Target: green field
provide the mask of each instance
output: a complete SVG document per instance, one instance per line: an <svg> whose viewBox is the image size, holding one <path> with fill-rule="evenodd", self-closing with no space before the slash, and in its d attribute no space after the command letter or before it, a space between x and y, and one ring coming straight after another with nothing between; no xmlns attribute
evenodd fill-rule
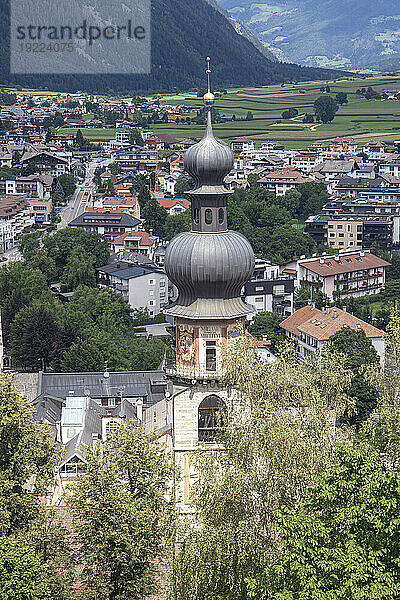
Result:
<svg viewBox="0 0 400 600"><path fill-rule="evenodd" d="M338 136L352 136L362 144L371 139L381 139L387 143L400 138L400 101L367 100L355 93L357 89L370 86L376 90L389 89L400 89L400 73L337 79L331 82L317 81L296 84L274 85L259 88L233 89L217 97L216 106L220 113L229 119L236 115L236 121L229 120L223 123L214 125L215 134L228 142L239 136L248 136L254 139L257 146L268 140L283 142L288 149L299 149L307 147L311 142L319 140L328 140ZM342 91L348 94L348 105L341 106L332 124L303 125L301 117L284 121L281 116L282 111L291 107L298 108L300 115L313 112L313 104L316 98L321 95L320 88L327 83L330 87L330 94L334 95ZM203 135L204 125L172 123L148 126L154 133L168 133L180 139L188 137L199 139ZM201 105L201 101L195 94L161 95L161 102L185 104L195 109ZM115 129L88 129L83 131L84 136L93 141L110 140L115 136ZM243 120L249 110L253 113L253 120ZM74 129L65 128L59 131L75 133Z"/></svg>

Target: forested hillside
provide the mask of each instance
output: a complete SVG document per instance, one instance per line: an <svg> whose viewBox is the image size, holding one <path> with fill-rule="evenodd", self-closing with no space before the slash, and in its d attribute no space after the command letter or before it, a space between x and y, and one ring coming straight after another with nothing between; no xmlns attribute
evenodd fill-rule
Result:
<svg viewBox="0 0 400 600"><path fill-rule="evenodd" d="M164 91L197 89L204 86L204 59L209 54L213 60L213 86L218 87L259 85L290 80L304 80L334 77L334 73L326 70L318 70L270 61L245 37L236 32L230 21L205 0L152 0L152 70L150 75L78 75L9 75L8 43L1 43L0 83L11 83L34 87L40 86L60 90L79 90L103 92L122 91ZM8 21L6 3L0 3L0 31L2 40L8 39L7 25Z"/></svg>

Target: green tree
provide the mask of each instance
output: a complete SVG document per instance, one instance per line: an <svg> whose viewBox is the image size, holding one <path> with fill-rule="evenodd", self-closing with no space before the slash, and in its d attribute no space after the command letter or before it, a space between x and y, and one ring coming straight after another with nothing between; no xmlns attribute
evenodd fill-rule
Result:
<svg viewBox="0 0 400 600"><path fill-rule="evenodd" d="M281 551L276 553L276 563L265 570L264 574L250 582L251 597L294 600L295 598L353 600L371 599L396 600L400 595L399 561L400 557L398 512L400 508L400 470L388 468L378 453L360 445L339 448L337 455L337 463L324 471L298 505L281 510L274 527Z"/></svg>
<svg viewBox="0 0 400 600"><path fill-rule="evenodd" d="M327 344L327 348L332 352L345 354L345 359L344 364L354 375L350 384L346 391L347 395L354 400L355 406L355 411L346 416L350 423L359 425L362 421L366 419L377 404L377 393L370 383L366 380L363 372L365 367L379 364L379 357L375 349L363 330L355 330L348 328L343 328L332 335Z"/></svg>
<svg viewBox="0 0 400 600"><path fill-rule="evenodd" d="M280 323L282 319L272 312L258 312L248 327L249 332L257 338L261 339L265 338L271 341L271 348L273 352L275 352L279 343L283 342L285 338Z"/></svg>
<svg viewBox="0 0 400 600"><path fill-rule="evenodd" d="M168 215L165 222L164 231L164 237L166 240L170 240L177 234L191 229L191 212L189 208L185 212L175 215Z"/></svg>
<svg viewBox="0 0 400 600"><path fill-rule="evenodd" d="M0 529L0 535L8 536L19 531L25 531L33 520L37 517L40 510L39 497L44 494L53 482L54 472L58 456L55 450L55 444L50 430L47 425L41 424L33 418L33 407L27 399L23 398L12 382L11 377L2 375L0 379Z"/></svg>
<svg viewBox="0 0 400 600"><path fill-rule="evenodd" d="M141 215L144 220L145 231L151 231L152 229L153 235L157 236L162 239L164 238L164 229L168 214L165 208L160 205L155 198L150 198L146 203L141 211Z"/></svg>
<svg viewBox="0 0 400 600"><path fill-rule="evenodd" d="M75 192L76 188L76 179L73 175L69 174L62 174L57 178L57 182L59 182L62 188L64 193L67 197L71 195Z"/></svg>
<svg viewBox="0 0 400 600"><path fill-rule="evenodd" d="M101 445L97 444L86 451L87 469L72 486L68 502L73 514L79 550L82 556L82 562L85 566L83 574L86 589L96 597L110 600L141 599L155 588L155 563L169 547L168 541L173 530L173 509L166 497L169 481L172 477L172 467L163 448L156 443L151 443L142 428L129 425L121 427Z"/></svg>
<svg viewBox="0 0 400 600"><path fill-rule="evenodd" d="M309 256L316 250L315 242L307 235L296 229L290 225L284 225L275 229L270 238L266 248L267 257L275 262L282 263L295 257L299 257L303 255Z"/></svg>
<svg viewBox="0 0 400 600"><path fill-rule="evenodd" d="M346 104L348 103L347 94L348 93L340 92L336 94L336 102L340 105Z"/></svg>
<svg viewBox="0 0 400 600"><path fill-rule="evenodd" d="M59 333L59 327L51 313L41 307L27 307L19 311L11 325L10 340L10 354L12 359L16 365L25 367L33 371L37 371L49 365L51 361Z"/></svg>
<svg viewBox="0 0 400 600"><path fill-rule="evenodd" d="M332 122L339 107L336 101L330 96L324 95L316 99L314 103L314 109L317 120L326 123Z"/></svg>
<svg viewBox="0 0 400 600"><path fill-rule="evenodd" d="M95 262L95 257L85 252L79 246L71 252L71 253L66 264L61 280L61 288L63 292L68 292L74 290L81 285L92 287L96 286L96 274L94 266Z"/></svg>
<svg viewBox="0 0 400 600"><path fill-rule="evenodd" d="M178 198L185 196L185 192L189 191L189 190L193 189L194 185L194 181L192 179L185 176L179 176L175 184L174 195L174 196Z"/></svg>
<svg viewBox="0 0 400 600"><path fill-rule="evenodd" d="M144 141L140 133L137 129L135 129L130 133L129 138L129 142L131 145L144 146Z"/></svg>
<svg viewBox="0 0 400 600"><path fill-rule="evenodd" d="M75 140L75 144L79 147L77 148L81 149L85 148L86 144L86 142L80 129L78 129L76 133Z"/></svg>
<svg viewBox="0 0 400 600"><path fill-rule="evenodd" d="M93 232L89 232L76 228L64 228L51 235L46 235L43 239L43 246L47 251L49 257L54 260L58 271L58 277L62 277L64 269L73 251L80 249L82 253L88 254L94 257L95 261L94 266L97 267L103 266L107 263L109 255L109 249L108 244L104 237Z"/></svg>
<svg viewBox="0 0 400 600"><path fill-rule="evenodd" d="M335 451L335 430L332 411L339 417L343 411L343 387L350 379L337 357L324 356L320 362L309 366L300 363L291 348L285 348L274 364L266 365L260 361L244 335L238 335L224 358L225 385L236 390L234 402L228 404L224 424L217 434L217 442L224 445L224 452L206 452L200 447L192 459L198 475L193 501L198 513L197 521L185 528L175 562L175 590L177 599L205 600L209 598L227 598L231 600L246 600L250 597L248 579L257 579L276 556L275 546L279 542L274 534L275 514L279 507L295 506L300 502L314 475L333 463ZM337 438L346 440L349 432L336 429Z"/></svg>

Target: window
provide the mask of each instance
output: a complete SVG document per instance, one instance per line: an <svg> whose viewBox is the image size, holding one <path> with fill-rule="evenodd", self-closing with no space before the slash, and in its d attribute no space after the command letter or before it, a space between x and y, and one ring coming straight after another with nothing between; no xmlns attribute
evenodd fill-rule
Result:
<svg viewBox="0 0 400 600"><path fill-rule="evenodd" d="M211 341L206 341L206 370L209 371L216 371L216 352L217 354L216 341L214 340L209 340Z"/></svg>
<svg viewBox="0 0 400 600"><path fill-rule="evenodd" d="M154 296L154 291L152 290L150 290L149 293L150 296Z"/></svg>
<svg viewBox="0 0 400 600"><path fill-rule="evenodd" d="M160 287L165 287L165 280L161 280L159 284Z"/></svg>
<svg viewBox="0 0 400 600"><path fill-rule="evenodd" d="M362 226L361 225L357 225L357 232L362 232Z"/></svg>
<svg viewBox="0 0 400 600"><path fill-rule="evenodd" d="M344 236L344 234L342 233L340 233L338 234L340 238L343 238Z"/></svg>
<svg viewBox="0 0 400 600"><path fill-rule="evenodd" d="M149 279L148 282L149 285L153 285L155 284L155 280L153 279Z"/></svg>
<svg viewBox="0 0 400 600"><path fill-rule="evenodd" d="M116 431L118 427L118 422L115 420L111 420L107 422L105 428L106 438L113 434L112 433Z"/></svg>
<svg viewBox="0 0 400 600"><path fill-rule="evenodd" d="M227 410L225 404L221 398L213 394L203 399L198 409L198 439L202 442L214 442L218 429L222 428Z"/></svg>
<svg viewBox="0 0 400 600"><path fill-rule="evenodd" d="M337 225L337 229L343 229L343 225Z"/></svg>
<svg viewBox="0 0 400 600"><path fill-rule="evenodd" d="M212 224L212 213L211 209L206 209L205 212L205 223L208 225Z"/></svg>
<svg viewBox="0 0 400 600"><path fill-rule="evenodd" d="M285 287L284 284L279 284L281 285L274 285L273 288L273 295L284 295L285 291Z"/></svg>
<svg viewBox="0 0 400 600"><path fill-rule="evenodd" d="M148 304L150 305L148 306L154 306L154 300L149 300Z"/></svg>
<svg viewBox="0 0 400 600"><path fill-rule="evenodd" d="M220 208L218 212L218 218L219 224L222 224L224 221L224 209L222 208Z"/></svg>
<svg viewBox="0 0 400 600"><path fill-rule="evenodd" d="M256 297L255 300L255 302L263 302L263 297Z"/></svg>
<svg viewBox="0 0 400 600"><path fill-rule="evenodd" d="M263 291L264 289L264 287L262 286L257 286L255 289L255 291Z"/></svg>
<svg viewBox="0 0 400 600"><path fill-rule="evenodd" d="M193 213L193 217L195 224L199 224L199 210L198 208L194 208Z"/></svg>

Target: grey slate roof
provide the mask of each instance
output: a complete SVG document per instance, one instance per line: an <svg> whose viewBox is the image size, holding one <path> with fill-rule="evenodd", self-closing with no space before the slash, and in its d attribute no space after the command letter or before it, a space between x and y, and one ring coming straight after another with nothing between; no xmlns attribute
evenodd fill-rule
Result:
<svg viewBox="0 0 400 600"><path fill-rule="evenodd" d="M149 406L163 399L167 385L167 381L163 371L151 371L147 372L129 371L127 372L110 372L108 377L104 377L104 373L100 372L78 373L43 373L41 379L41 388L37 394L46 393L65 400L71 390L77 397L87 395L94 399L121 396L128 399L142 397L144 401L144 406Z"/></svg>
<svg viewBox="0 0 400 600"><path fill-rule="evenodd" d="M93 445L93 434L97 434L101 438L102 428L102 417L108 416L112 416L125 418L127 422L132 421L137 422L136 408L129 402L123 399L120 405L112 408L101 406L89 397L84 412L84 418L83 429L64 445L64 452L62 461L60 467L67 463L74 456L76 456L85 462L85 448Z"/></svg>
<svg viewBox="0 0 400 600"><path fill-rule="evenodd" d="M327 172L348 173L352 171L354 167L355 163L353 160L348 161L344 160L327 160L320 163L313 168L311 172L318 172L323 173Z"/></svg>
<svg viewBox="0 0 400 600"><path fill-rule="evenodd" d="M137 227L141 222L140 220L126 213L104 212L101 213L97 212L85 212L70 222L69 226L75 227L96 226L113 226L111 225L126 227Z"/></svg>
<svg viewBox="0 0 400 600"><path fill-rule="evenodd" d="M160 274L164 274L163 272L157 269L135 266L128 266L125 268L118 268L115 263L114 265L107 265L98 269L99 272L102 272L115 275L122 279L128 280L140 277L146 275L153 275L156 273Z"/></svg>

